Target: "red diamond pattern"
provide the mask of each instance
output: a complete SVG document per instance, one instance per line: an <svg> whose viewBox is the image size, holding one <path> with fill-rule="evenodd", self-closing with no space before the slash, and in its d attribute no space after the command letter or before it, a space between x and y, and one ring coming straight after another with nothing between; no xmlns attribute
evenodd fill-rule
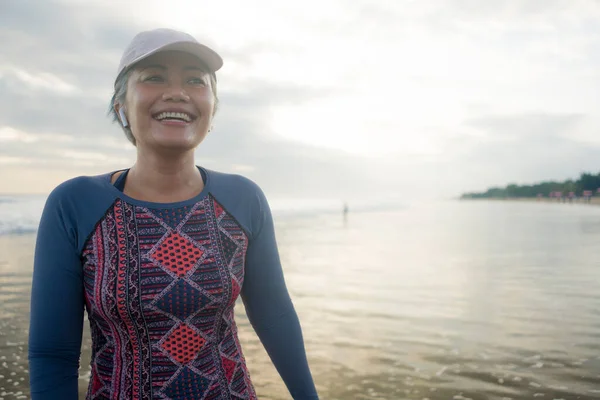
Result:
<svg viewBox="0 0 600 400"><path fill-rule="evenodd" d="M222 357L222 361L223 367L224 368L227 380L230 384L232 378L235 371L236 363L228 358Z"/></svg>
<svg viewBox="0 0 600 400"><path fill-rule="evenodd" d="M196 358L200 350L207 341L185 324L181 324L176 328L162 344L161 347L171 355L174 359L183 364L187 364Z"/></svg>
<svg viewBox="0 0 600 400"><path fill-rule="evenodd" d="M92 374L92 395L95 395L98 391L104 387L104 386L98 375L99 374L95 371L93 371L97 373Z"/></svg>
<svg viewBox="0 0 600 400"><path fill-rule="evenodd" d="M171 232L167 238L165 238L161 244L151 256L155 260L168 269L181 277L185 275L193 268L196 263L203 255L203 251L193 245L194 244L176 232Z"/></svg>
<svg viewBox="0 0 600 400"><path fill-rule="evenodd" d="M231 294L230 304L233 304L236 300L239 295L240 291L241 290L239 285L235 279L232 279L232 296Z"/></svg>

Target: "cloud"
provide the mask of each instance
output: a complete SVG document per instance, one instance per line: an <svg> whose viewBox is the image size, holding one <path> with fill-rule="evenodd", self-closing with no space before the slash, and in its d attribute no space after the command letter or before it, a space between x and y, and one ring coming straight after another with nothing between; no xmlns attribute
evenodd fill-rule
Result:
<svg viewBox="0 0 600 400"><path fill-rule="evenodd" d="M103 12L83 13L81 8L62 2L45 3L32 15L31 3L10 3L1 18L0 40L12 37L6 50L11 64L0 65L5 72L0 77L0 106L4 111L0 116L0 155L5 165L36 165L40 168L61 170L76 166L75 173L101 173L105 168L122 168L134 161L135 149L129 145L117 126L111 123L105 114L116 63L118 59L117 48L123 47L133 34L133 27L124 30L122 23ZM342 196L337 188L350 186L351 181L361 175L355 158L342 153L311 146L290 144L269 130L268 122L272 107L305 103L330 94L331 88L281 82L271 82L264 79L247 77L239 79L220 80L221 109L217 115L214 131L198 151L199 163L212 168L249 175L271 192L283 196ZM36 54L36 61L32 60L31 54Z"/></svg>
<svg viewBox="0 0 600 400"><path fill-rule="evenodd" d="M585 115L573 113L558 114L538 113L533 113L529 114L496 116L486 116L475 118L465 121L465 126L474 128L485 132L490 140L495 139L501 141L517 141L525 137L540 137L544 138L555 137L561 137L566 138L573 129L585 119Z"/></svg>
<svg viewBox="0 0 600 400"><path fill-rule="evenodd" d="M52 182L50 171L56 171L56 181L71 173L97 173L126 166L135 160L135 150L106 115L116 67L123 47L138 30L162 25L185 29L215 45L226 61L218 79L221 104L213 131L197 151L199 163L215 169L246 174L280 197L371 197L431 193L455 193L507 182L568 177L595 166L598 154L600 119L596 107L600 85L600 8L598 2L581 0L510 0L491 2L468 0L431 1L309 0L299 3L225 1L201 4L173 0L167 8L159 0L148 0L143 8L136 2L40 1L0 1L0 41L3 55L0 66L0 162L14 173L21 167L34 174L36 166L46 182Z"/></svg>
<svg viewBox="0 0 600 400"><path fill-rule="evenodd" d="M449 153L454 154L452 164L461 165L459 172L466 185L476 191L482 191L491 186L500 186L512 183L526 184L540 182L546 180L557 180L575 178L582 172L600 172L598 161L600 157L600 144L592 144L572 139L572 132L577 130L579 125L585 122L587 116L579 114L553 114L534 113L530 114L482 116L465 122L465 128L473 133L470 137L464 136L462 141L455 143L448 142Z"/></svg>
<svg viewBox="0 0 600 400"><path fill-rule="evenodd" d="M9 67L5 67L0 72L4 76L11 76L17 80L20 84L24 84L33 89L38 89L55 92L59 94L69 95L77 92L77 88L54 75L49 73L41 73L33 74L21 69L13 68Z"/></svg>

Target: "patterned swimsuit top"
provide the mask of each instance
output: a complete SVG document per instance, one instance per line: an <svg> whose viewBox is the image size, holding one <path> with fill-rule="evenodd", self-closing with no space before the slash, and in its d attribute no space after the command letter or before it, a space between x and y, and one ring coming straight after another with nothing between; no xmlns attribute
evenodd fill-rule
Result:
<svg viewBox="0 0 600 400"><path fill-rule="evenodd" d="M114 185L110 184L112 174L77 178L61 185L50 195L41 221L35 257L30 340L30 366L32 398L57 399L76 398L77 382L64 377L75 376L81 343L81 322L86 308L92 337L91 375L86 399L207 399L255 399L256 395L238 337L234 314L235 302L241 294L250 321L263 342L294 398L317 399L306 360L299 323L284 282L270 211L263 193L253 182L239 176L218 173L200 168L206 185L200 194L187 201L163 204L140 201L126 196L123 191L128 170L121 174ZM48 353L63 361L53 365Z"/></svg>

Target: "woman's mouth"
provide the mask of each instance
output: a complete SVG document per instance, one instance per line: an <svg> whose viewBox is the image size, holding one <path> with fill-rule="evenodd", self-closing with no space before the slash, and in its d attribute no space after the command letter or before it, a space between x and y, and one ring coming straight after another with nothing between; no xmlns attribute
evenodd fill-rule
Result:
<svg viewBox="0 0 600 400"><path fill-rule="evenodd" d="M193 121L196 117L191 114L184 112L163 112L154 115L153 118L161 122L184 123L189 123Z"/></svg>

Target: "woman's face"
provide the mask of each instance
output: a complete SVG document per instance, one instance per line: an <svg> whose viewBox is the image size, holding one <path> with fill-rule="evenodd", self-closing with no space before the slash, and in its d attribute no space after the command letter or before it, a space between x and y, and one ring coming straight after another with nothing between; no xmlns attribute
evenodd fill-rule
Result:
<svg viewBox="0 0 600 400"><path fill-rule="evenodd" d="M190 150L199 145L206 136L212 121L215 101L209 75L201 62L191 54L174 51L168 51L155 54L142 61L134 68L128 82L125 110L137 146L157 150Z"/></svg>

